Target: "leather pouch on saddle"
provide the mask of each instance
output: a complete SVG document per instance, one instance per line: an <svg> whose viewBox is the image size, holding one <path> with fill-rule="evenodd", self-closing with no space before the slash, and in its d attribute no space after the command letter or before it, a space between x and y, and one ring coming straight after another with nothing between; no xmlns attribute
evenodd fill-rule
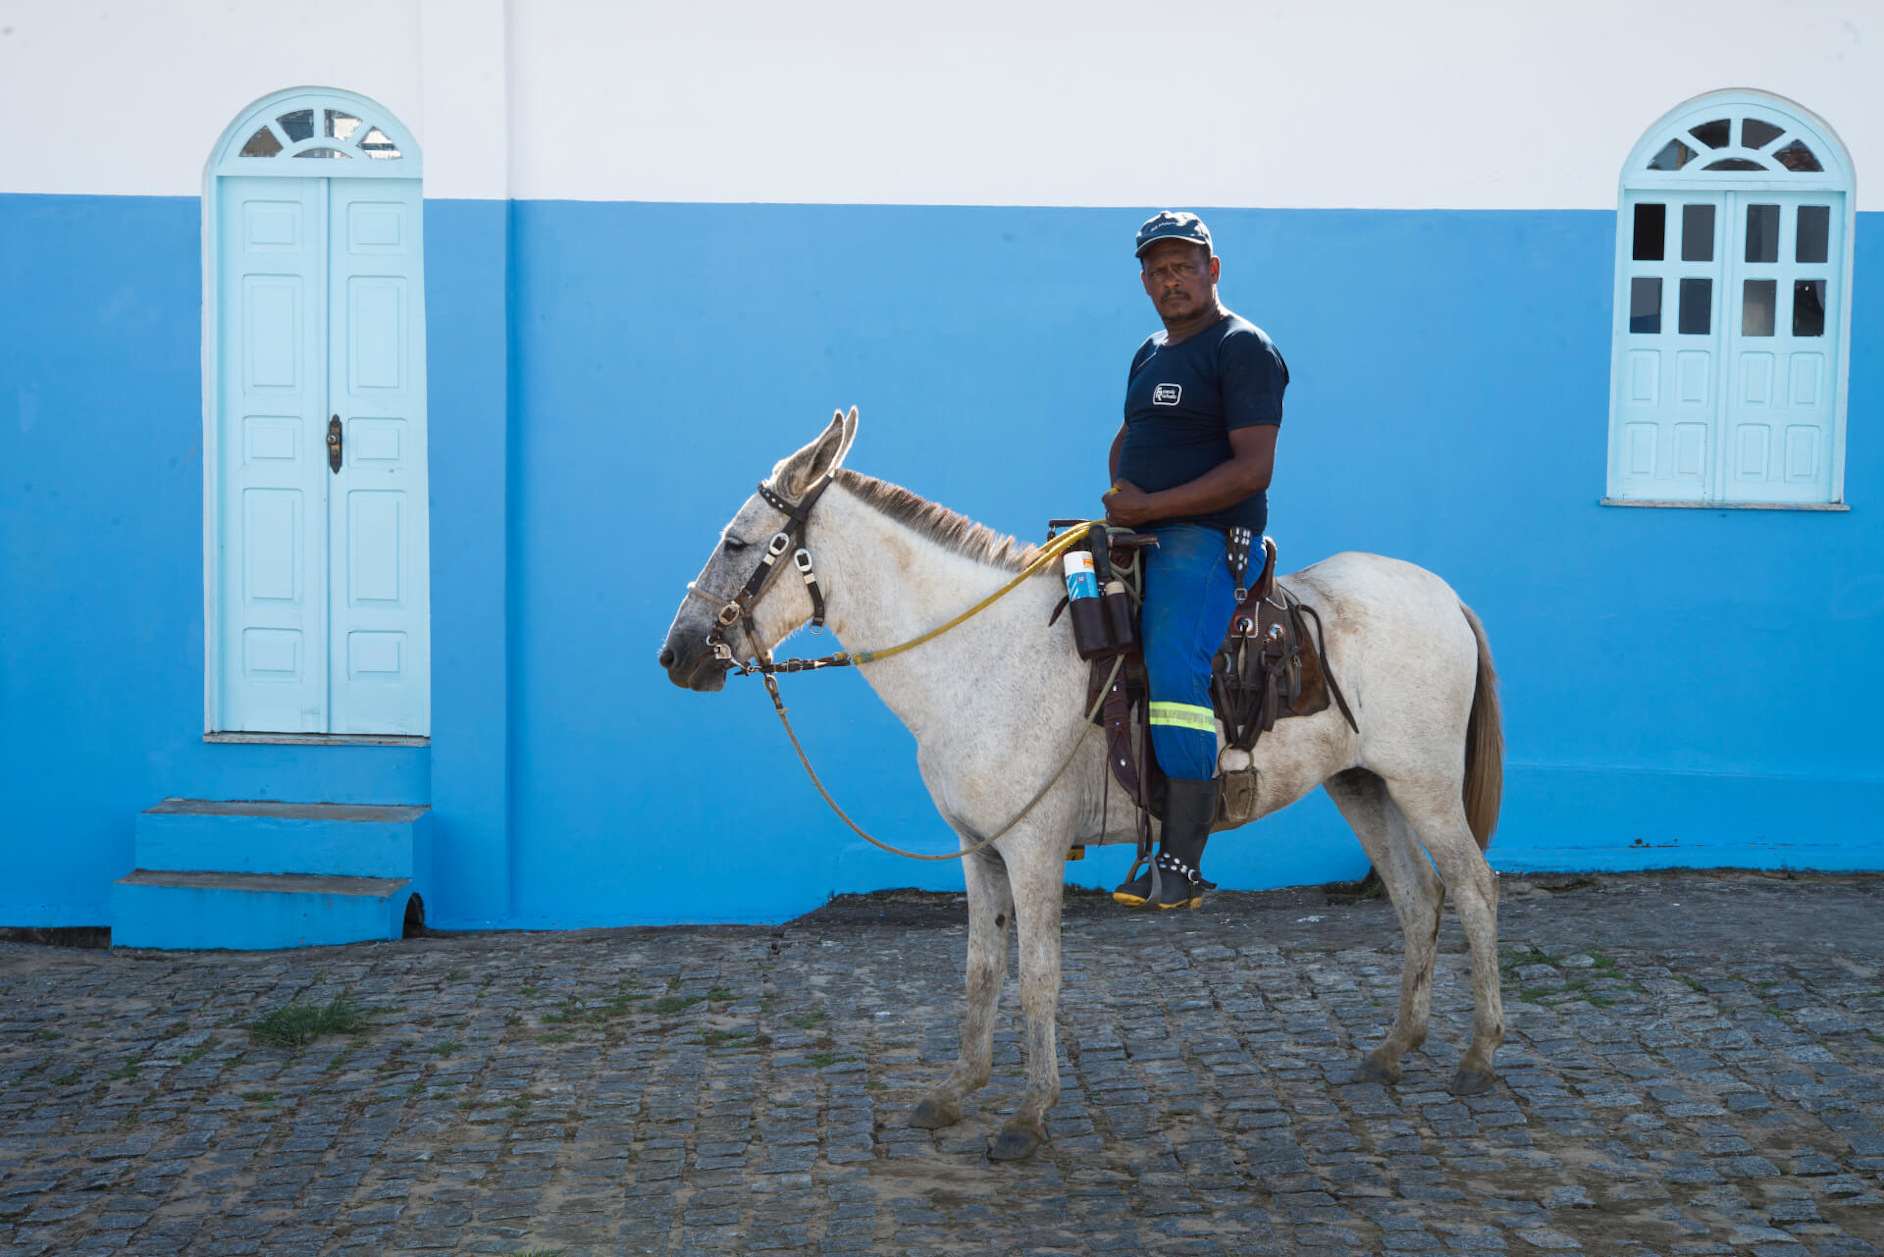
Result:
<svg viewBox="0 0 1884 1257"><path fill-rule="evenodd" d="M1316 638L1310 634L1307 617L1320 618L1275 579L1276 548L1272 538L1262 538L1266 561L1260 578L1234 612L1224 640L1213 660L1212 695L1214 711L1223 723L1226 749L1251 750L1259 737L1280 719L1317 714L1330 706L1330 689Z"/></svg>
<svg viewBox="0 0 1884 1257"><path fill-rule="evenodd" d="M1060 600L1049 622L1056 621L1062 612L1068 613L1079 658L1097 663L1137 652L1140 646L1138 606L1142 584L1142 569L1137 556L1143 547L1157 544L1157 538L1102 524L1072 549L1079 557L1090 556L1093 581L1089 595L1074 597L1071 588L1073 577L1069 573L1069 595ZM1085 524L1079 520L1053 520L1049 522L1049 539L1062 527ZM1102 677L1111 671L1109 666L1098 674Z"/></svg>

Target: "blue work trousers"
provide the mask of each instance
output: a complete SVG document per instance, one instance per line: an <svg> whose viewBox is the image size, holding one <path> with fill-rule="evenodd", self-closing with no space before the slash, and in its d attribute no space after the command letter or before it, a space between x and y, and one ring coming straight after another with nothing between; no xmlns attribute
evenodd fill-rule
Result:
<svg viewBox="0 0 1884 1257"><path fill-rule="evenodd" d="M1156 759L1168 778L1206 780L1217 776L1217 741L1210 691L1213 657L1222 641L1235 604L1224 531L1199 525L1179 524L1145 529L1159 538L1159 546L1147 548L1141 631L1150 687L1150 733Z"/></svg>

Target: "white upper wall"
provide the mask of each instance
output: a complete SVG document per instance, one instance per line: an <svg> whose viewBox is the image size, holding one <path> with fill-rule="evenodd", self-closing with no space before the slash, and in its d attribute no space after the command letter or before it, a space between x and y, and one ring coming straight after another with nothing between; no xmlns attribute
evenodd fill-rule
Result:
<svg viewBox="0 0 1884 1257"><path fill-rule="evenodd" d="M35 118L31 127L0 121L0 191L196 194L203 160L222 129L253 98L308 82L358 90L393 110L425 146L428 195L609 200L1328 207L1613 208L1619 165L1646 127L1682 100L1715 88L1752 87L1794 99L1826 120L1849 146L1860 181L1860 208L1884 208L1867 176L1884 162L1884 5L1875 0L1586 0L1572 7L1515 0L1192 1L1168 10L1120 0L967 0L919 6L870 0L725 0L711 7L570 0L326 0L319 6L228 5L207 0L0 0L0 119ZM163 119L162 143L137 120Z"/></svg>
<svg viewBox="0 0 1884 1257"><path fill-rule="evenodd" d="M213 3L209 0L0 0L0 191L169 195L200 195L204 167L219 136L249 104L278 90L309 85L345 87L381 103L422 139L418 6L369 0L323 0L318 4Z"/></svg>

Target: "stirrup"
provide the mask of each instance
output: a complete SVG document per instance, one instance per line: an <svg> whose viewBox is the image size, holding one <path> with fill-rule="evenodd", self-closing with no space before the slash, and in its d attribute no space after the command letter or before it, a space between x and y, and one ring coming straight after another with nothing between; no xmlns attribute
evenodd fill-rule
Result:
<svg viewBox="0 0 1884 1257"><path fill-rule="evenodd" d="M1157 871L1149 852L1141 852L1128 872L1125 880L1113 893L1113 901L1121 905L1135 910L1147 908L1158 887Z"/></svg>

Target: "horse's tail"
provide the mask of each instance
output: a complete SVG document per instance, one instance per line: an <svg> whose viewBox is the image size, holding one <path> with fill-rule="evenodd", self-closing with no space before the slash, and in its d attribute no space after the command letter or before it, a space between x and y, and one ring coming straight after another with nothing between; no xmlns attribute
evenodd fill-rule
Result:
<svg viewBox="0 0 1884 1257"><path fill-rule="evenodd" d="M1496 826L1502 799L1504 742L1501 709L1497 691L1498 681L1485 631L1479 617L1464 603L1459 604L1473 632L1477 648L1476 685L1466 732L1463 800L1469 827L1481 850L1486 849Z"/></svg>

